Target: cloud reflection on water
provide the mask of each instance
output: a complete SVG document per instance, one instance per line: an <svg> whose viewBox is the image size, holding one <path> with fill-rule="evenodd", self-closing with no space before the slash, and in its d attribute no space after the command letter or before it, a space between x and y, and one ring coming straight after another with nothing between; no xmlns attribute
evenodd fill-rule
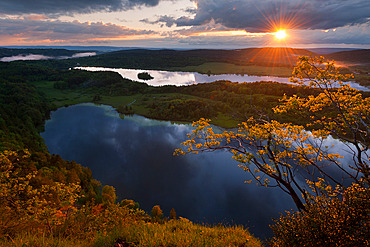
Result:
<svg viewBox="0 0 370 247"><path fill-rule="evenodd" d="M184 124L173 124L167 121L158 121L135 115L131 117L119 118L119 114L110 106L96 106L92 104L81 104L65 108L61 108L52 113L51 120L46 121L45 132L41 134L47 144L49 152L61 155L64 159L76 161L92 169L94 177L103 183L115 186L120 199L127 198L140 202L141 208L149 212L153 206L159 204L168 217L170 209L174 207L178 215L197 222L212 223L224 223L243 224L249 227L251 232L261 238L272 236L268 225L273 223L271 218L276 218L286 210L295 209L292 199L279 189L260 187L254 184L245 184L244 181L251 179L250 175L237 166L237 162L231 159L231 155L226 152L201 153L197 155L191 154L184 156L172 156L174 149L179 147L181 142L185 140L192 127ZM329 150L343 154L344 144L330 137L322 145L327 146L336 145ZM341 161L343 165L351 164L351 155L346 155ZM339 179L341 175L332 166L325 169L332 169L331 174Z"/></svg>
<svg viewBox="0 0 370 247"><path fill-rule="evenodd" d="M220 222L242 224L250 227L251 232L260 237L270 236L271 232L268 225L272 223L271 218L278 217L280 213L295 207L290 198L278 189L266 189L252 184L248 185L243 182L250 178L226 152L205 153L197 155L173 156L173 152L185 138L191 127L188 125L152 120L139 116L127 117L120 119L117 113L111 108L106 106L100 107L89 104L83 104L65 108L61 108L52 114L51 120L46 123L45 132L41 134L45 141L50 152L61 155L64 159L73 160L91 168L93 176L105 184L113 185L117 190L117 194L120 199L127 198L137 201L145 211L150 211L154 205L159 204L165 213L169 214L170 209L174 207L178 215L197 222L216 223Z"/></svg>

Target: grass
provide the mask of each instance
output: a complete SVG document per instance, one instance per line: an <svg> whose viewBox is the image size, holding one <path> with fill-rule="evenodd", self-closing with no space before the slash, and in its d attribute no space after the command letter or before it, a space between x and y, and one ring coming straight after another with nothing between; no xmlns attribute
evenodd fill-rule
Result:
<svg viewBox="0 0 370 247"><path fill-rule="evenodd" d="M43 234L25 233L21 234L20 234L13 238L6 238L0 239L0 247L42 247L46 246L51 247L61 247L82 246L86 246L88 245L84 245L83 241L69 239L67 238L55 237Z"/></svg>
<svg viewBox="0 0 370 247"><path fill-rule="evenodd" d="M91 102L94 94L86 92L87 91L72 89L67 89L63 90L57 89L54 88L54 81L42 81L38 82L33 83L38 91L45 94L52 102L57 107L62 107L62 106L78 104L80 103Z"/></svg>
<svg viewBox="0 0 370 247"><path fill-rule="evenodd" d="M222 226L216 226L212 227L195 224L184 218L180 218L179 220L172 220L164 224L153 223L135 224L124 228L118 229L116 231L105 237L98 238L93 245L95 247L108 246L104 244L111 243L113 246L112 240L120 239L133 246L187 246L243 246L248 247L257 246L261 246L261 242L252 236L250 234L246 229L240 226L234 226L230 227Z"/></svg>
<svg viewBox="0 0 370 247"><path fill-rule="evenodd" d="M156 118L149 114L149 110L148 106L159 100L162 101L166 101L176 99L185 100L192 99L196 99L205 100L194 96L175 93L162 93L160 94L151 94L147 95L143 94L138 94L130 96L102 96L102 99L97 103L113 106L111 107L117 108L121 105L125 106L131 103L131 106L136 114L141 115L147 117ZM212 119L212 124L216 125L223 128L232 128L236 127L239 122L233 119L229 116L224 114L219 113L217 117ZM176 123L189 123L191 122L177 121L170 121Z"/></svg>
<svg viewBox="0 0 370 247"><path fill-rule="evenodd" d="M173 93L161 93L159 94L139 94L123 96L114 96L102 95L100 100L94 103L109 105L117 109L120 106L130 105L135 113L146 117L150 117L149 110L148 106L159 100L160 101L164 101L175 98L183 100L192 99L197 99L204 100L195 96ZM89 89L65 89L63 90L54 88L54 81L42 81L33 83L38 91L48 96L51 101L56 107L60 107L78 104L81 103L86 103L93 102L93 98L96 93L96 91ZM220 113L217 118L213 119L212 123L220 127L227 128L231 128L236 127L238 122L234 120L229 116ZM187 123L183 121L172 121L176 123Z"/></svg>
<svg viewBox="0 0 370 247"><path fill-rule="evenodd" d="M290 77L292 74L292 68L284 67L270 67L264 66L250 65L244 66L227 63L218 63L212 62L210 63L205 63L201 65L197 66L175 67L170 70L179 71L189 71L201 73L206 74L210 73L211 74L243 74L263 76L269 76Z"/></svg>
<svg viewBox="0 0 370 247"><path fill-rule="evenodd" d="M211 123L214 125L224 128L229 129L229 128L233 128L237 127L237 126L240 122L237 121L233 119L230 116L220 113L219 114L216 118L212 119Z"/></svg>
<svg viewBox="0 0 370 247"><path fill-rule="evenodd" d="M70 237L54 237L49 235L25 233L19 235L11 239L0 239L0 247L25 247L44 246L67 247L71 246L82 247L98 247L113 246L118 239L129 246L142 247L146 246L155 247L180 246L178 247L197 246L230 246L257 247L262 246L261 241L251 235L248 230L241 226L208 226L195 224L188 220L180 217L178 220L171 220L163 224L141 221L131 221L127 222L123 225L116 227L113 230L106 233L100 232L92 233L90 239L81 239Z"/></svg>

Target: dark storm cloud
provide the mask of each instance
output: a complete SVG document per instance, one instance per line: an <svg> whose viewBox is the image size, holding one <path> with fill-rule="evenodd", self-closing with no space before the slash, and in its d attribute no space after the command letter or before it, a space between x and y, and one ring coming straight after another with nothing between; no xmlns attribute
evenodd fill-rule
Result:
<svg viewBox="0 0 370 247"><path fill-rule="evenodd" d="M128 36L139 35L153 34L153 31L132 29L122 26L110 23L94 22L83 22L75 21L71 22L55 21L50 21L27 19L11 19L0 19L0 36L3 35L22 36L23 39L28 40L85 40L97 38L111 38Z"/></svg>
<svg viewBox="0 0 370 247"><path fill-rule="evenodd" d="M0 0L0 13L7 14L23 14L27 13L50 14L56 14L89 13L99 11L112 11L123 10L132 8L136 6L157 6L160 0L77 0L31 0Z"/></svg>
<svg viewBox="0 0 370 247"><path fill-rule="evenodd" d="M195 11L195 16L192 18L187 17L173 18L160 18L155 22L164 23L168 25L187 26L202 25L213 20L227 27L232 28L245 29L250 32L265 32L280 26L280 22L285 28L304 29L327 29L350 25L354 25L369 22L370 16L370 1L366 0L341 0L343 1L331 0L326 1L318 0L307 1L299 0L288 0L282 1L262 0L258 1L246 0L236 0L232 1L220 0L197 0L198 7Z"/></svg>
<svg viewBox="0 0 370 247"><path fill-rule="evenodd" d="M154 21L150 21L148 18L140 20L141 22L149 24L163 23L165 23L161 25L165 25L164 24L168 27L170 27L177 23L176 22L174 19L175 18L170 17L166 15L159 17L158 20Z"/></svg>

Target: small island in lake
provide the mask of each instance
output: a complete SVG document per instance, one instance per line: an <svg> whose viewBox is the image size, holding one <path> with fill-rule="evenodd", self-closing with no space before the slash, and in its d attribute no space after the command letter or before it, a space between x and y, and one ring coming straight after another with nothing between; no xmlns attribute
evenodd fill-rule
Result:
<svg viewBox="0 0 370 247"><path fill-rule="evenodd" d="M138 73L138 75L137 75L139 79L146 80L151 80L155 78L153 77L147 72L140 72L142 73Z"/></svg>

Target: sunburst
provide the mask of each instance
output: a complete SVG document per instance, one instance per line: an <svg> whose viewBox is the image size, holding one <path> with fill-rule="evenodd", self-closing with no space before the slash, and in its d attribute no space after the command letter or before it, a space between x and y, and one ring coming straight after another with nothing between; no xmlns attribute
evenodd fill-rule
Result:
<svg viewBox="0 0 370 247"><path fill-rule="evenodd" d="M286 31L281 29L274 33L275 37L279 40L282 40L286 38L287 36L287 35Z"/></svg>

